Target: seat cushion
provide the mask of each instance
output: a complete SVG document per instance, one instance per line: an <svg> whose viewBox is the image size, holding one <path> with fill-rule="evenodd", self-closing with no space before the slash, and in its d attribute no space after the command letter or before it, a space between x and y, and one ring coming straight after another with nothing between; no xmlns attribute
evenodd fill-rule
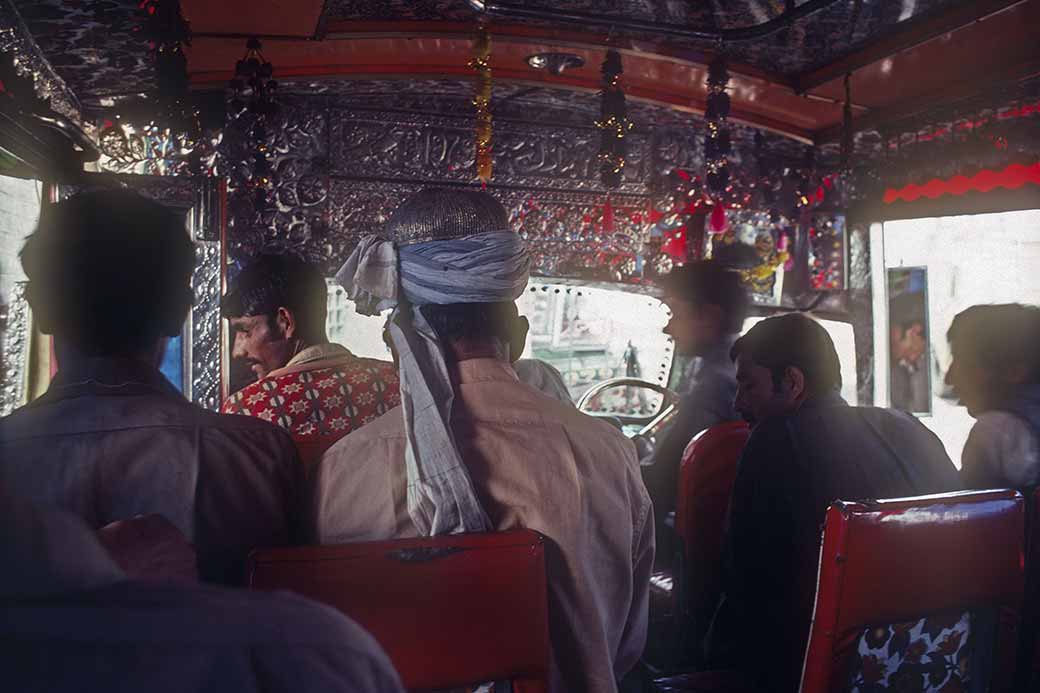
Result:
<svg viewBox="0 0 1040 693"><path fill-rule="evenodd" d="M869 627L864 630L850 656L846 689L853 693L882 690L913 691L917 693L952 693L969 690L972 647L971 617L968 612L950 612L931 616L917 621Z"/></svg>

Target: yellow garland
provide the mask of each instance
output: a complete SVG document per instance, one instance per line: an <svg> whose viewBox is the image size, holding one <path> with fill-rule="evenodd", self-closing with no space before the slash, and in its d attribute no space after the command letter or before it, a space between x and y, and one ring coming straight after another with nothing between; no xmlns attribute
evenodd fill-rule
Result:
<svg viewBox="0 0 1040 693"><path fill-rule="evenodd" d="M485 184L491 180L492 174L492 116L490 110L492 87L490 60L491 54L491 39L486 27L481 27L480 32L474 42L474 58L468 65L477 71L477 84L473 104L476 109L476 122L475 131L476 153L475 160L477 177Z"/></svg>

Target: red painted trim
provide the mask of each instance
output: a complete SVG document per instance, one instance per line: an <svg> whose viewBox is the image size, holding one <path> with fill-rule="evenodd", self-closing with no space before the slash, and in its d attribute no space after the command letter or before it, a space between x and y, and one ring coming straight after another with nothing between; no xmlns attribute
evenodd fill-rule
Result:
<svg viewBox="0 0 1040 693"><path fill-rule="evenodd" d="M923 196L932 199L945 195L954 195L959 196L971 191L988 192L999 187L1010 189L1017 189L1028 183L1040 185L1040 162L1029 166L1014 164L999 172L983 170L971 177L960 175L946 180L934 179L923 185L910 184L900 189L889 188L885 192L883 200L886 205L901 200L911 203Z"/></svg>

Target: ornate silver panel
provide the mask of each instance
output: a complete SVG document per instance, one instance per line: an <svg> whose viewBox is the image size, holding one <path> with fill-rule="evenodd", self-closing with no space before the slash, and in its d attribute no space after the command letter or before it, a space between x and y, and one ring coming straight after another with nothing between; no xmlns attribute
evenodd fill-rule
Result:
<svg viewBox="0 0 1040 693"><path fill-rule="evenodd" d="M189 333L190 337L190 399L200 406L215 411L219 409L221 393L221 326L220 305L221 289L220 242L201 240L196 236L196 266L191 279L195 297L191 313Z"/></svg>
<svg viewBox="0 0 1040 693"><path fill-rule="evenodd" d="M332 174L348 177L399 179L403 176L411 179L447 182L470 182L474 179L473 167L474 151L472 118L367 111L338 112L332 131ZM494 179L514 186L593 191L603 190L598 175L599 132L594 129L542 127L512 122L497 122L494 131ZM645 135L630 135L629 155L620 192L643 193L647 192L649 138Z"/></svg>
<svg viewBox="0 0 1040 693"><path fill-rule="evenodd" d="M30 341L31 324L29 307L24 295L26 282L18 282L13 286L10 303L6 308L6 315L0 315L0 320L3 324L3 343L0 347L0 355L2 355L3 372L2 386L0 386L0 416L6 416L18 407L25 404L28 352Z"/></svg>

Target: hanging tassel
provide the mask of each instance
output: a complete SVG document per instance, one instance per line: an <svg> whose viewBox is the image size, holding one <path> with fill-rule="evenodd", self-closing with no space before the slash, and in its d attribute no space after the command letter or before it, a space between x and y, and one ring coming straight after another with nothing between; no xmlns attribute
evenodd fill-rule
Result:
<svg viewBox="0 0 1040 693"><path fill-rule="evenodd" d="M604 234L610 234L614 232L615 228L615 219L610 197L608 193L603 211L602 224Z"/></svg>
<svg viewBox="0 0 1040 693"><path fill-rule="evenodd" d="M475 143L476 149L475 157L476 175L485 188L492 176L492 117L490 109L490 103L492 95L492 81L490 64L491 50L491 39L486 27L481 25L479 33L474 43L474 58L469 64L478 74L473 104L476 109Z"/></svg>
<svg viewBox="0 0 1040 693"><path fill-rule="evenodd" d="M594 123L601 131L601 142L598 156L601 169L601 182L608 190L618 188L622 180L622 174L626 161L627 148L625 137L632 128L632 123L627 117L627 109L625 96L619 82L623 69L621 57L617 50L610 49L607 53L601 68L602 77L601 108L600 118Z"/></svg>
<svg viewBox="0 0 1040 693"><path fill-rule="evenodd" d="M709 218L709 229L712 234L723 234L728 228L728 224L725 211L725 205L717 202L714 206Z"/></svg>
<svg viewBox="0 0 1040 693"><path fill-rule="evenodd" d="M853 144L852 119L851 90L850 80L851 73L847 73L844 78L844 82L845 100L843 108L843 116L840 159L842 171L848 171L851 167L851 160Z"/></svg>

